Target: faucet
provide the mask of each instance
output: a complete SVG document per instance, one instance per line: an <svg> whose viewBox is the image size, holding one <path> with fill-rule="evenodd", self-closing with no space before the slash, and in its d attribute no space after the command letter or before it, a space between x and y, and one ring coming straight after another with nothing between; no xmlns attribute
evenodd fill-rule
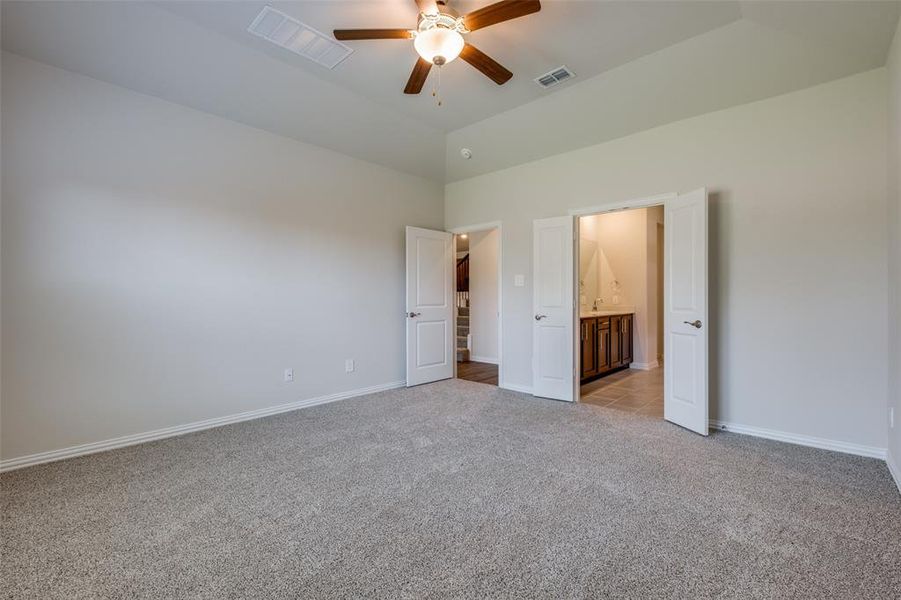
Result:
<svg viewBox="0 0 901 600"><path fill-rule="evenodd" d="M596 298L593 304L593 310L596 311L600 310L598 305L603 303L603 298Z"/></svg>

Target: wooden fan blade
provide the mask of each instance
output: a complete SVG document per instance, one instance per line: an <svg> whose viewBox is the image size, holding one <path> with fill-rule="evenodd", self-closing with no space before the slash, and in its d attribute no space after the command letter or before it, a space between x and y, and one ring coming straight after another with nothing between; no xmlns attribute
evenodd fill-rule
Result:
<svg viewBox="0 0 901 600"><path fill-rule="evenodd" d="M432 15L440 12L438 6L437 0L415 0L420 12L423 13Z"/></svg>
<svg viewBox="0 0 901 600"><path fill-rule="evenodd" d="M334 37L338 40L360 40L383 39L410 39L413 37L411 31L407 29L352 29L348 30L334 30Z"/></svg>
<svg viewBox="0 0 901 600"><path fill-rule="evenodd" d="M464 15L464 22L467 29L472 31L540 11L541 6L539 0L504 0Z"/></svg>
<svg viewBox="0 0 901 600"><path fill-rule="evenodd" d="M419 58L414 66L413 70L404 90L404 94L419 94L421 91L430 71L432 64L421 58Z"/></svg>
<svg viewBox="0 0 901 600"><path fill-rule="evenodd" d="M511 79L514 74L491 58L467 42L460 54L460 58L474 67L499 85L502 85Z"/></svg>

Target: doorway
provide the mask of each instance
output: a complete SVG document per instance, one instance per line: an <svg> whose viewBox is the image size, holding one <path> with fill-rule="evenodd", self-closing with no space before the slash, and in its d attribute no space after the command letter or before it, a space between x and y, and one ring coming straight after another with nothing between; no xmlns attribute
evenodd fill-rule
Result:
<svg viewBox="0 0 901 600"><path fill-rule="evenodd" d="M495 386L499 385L500 353L500 227L463 231L457 230L454 237L455 257L455 314L456 320L455 353L457 378Z"/></svg>
<svg viewBox="0 0 901 600"><path fill-rule="evenodd" d="M664 418L664 381L661 358L663 288L657 284L663 279L663 242L664 210L662 205L580 216L578 225L579 239L578 287L580 345L577 360L580 375L579 402L660 419Z"/></svg>
<svg viewBox="0 0 901 600"><path fill-rule="evenodd" d="M579 217L663 205L665 218L663 319L664 355L663 369L664 419L702 435L709 433L707 287L708 217L706 188L689 192L632 200L618 205L572 210L569 216L533 220L533 293L532 394L538 397L577 402L580 396L581 318L579 271L580 266ZM604 345L596 351L609 353L598 358L608 371L634 363L634 338L628 328L635 328L635 318L617 307L617 313L606 312L598 304L594 318L595 328L610 335L619 334L619 346ZM622 290L615 285L611 293Z"/></svg>

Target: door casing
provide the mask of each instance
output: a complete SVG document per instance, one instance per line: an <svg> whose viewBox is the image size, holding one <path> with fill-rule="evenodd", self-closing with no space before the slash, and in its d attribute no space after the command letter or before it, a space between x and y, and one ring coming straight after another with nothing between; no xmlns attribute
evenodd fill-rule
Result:
<svg viewBox="0 0 901 600"><path fill-rule="evenodd" d="M501 220L491 222L469 225L448 229L447 232L455 236L461 234L468 234L496 229L498 233L497 264L498 307L497 324L498 372L498 387L504 388L503 347L503 283L504 279L503 264L503 230ZM457 323L457 313L454 309L453 321L454 331L456 331ZM456 258L456 237L453 239L453 254ZM457 377L457 364L454 360L454 377Z"/></svg>
<svg viewBox="0 0 901 600"><path fill-rule="evenodd" d="M674 192L633 199L617 203L575 209L568 211L574 220L574 229L576 233L576 240L579 240L579 217L616 212L627 210L662 206L666 209L667 203L677 198L680 194ZM573 248L574 260L573 267L577 272L580 262L579 252L580 252L579 244L575 243ZM576 306L573 311L574 325L574 332L579 330L580 318L580 307ZM578 357L581 349L578 336L574 335L573 345L574 356ZM579 400L580 385L578 376L574 384L575 392L574 397ZM578 299L578 277L574 277L574 294ZM668 360L668 357L664 356L664 360ZM659 325L666 327L665 323ZM703 324L708 327L708 322ZM659 300L663 303L663 297Z"/></svg>

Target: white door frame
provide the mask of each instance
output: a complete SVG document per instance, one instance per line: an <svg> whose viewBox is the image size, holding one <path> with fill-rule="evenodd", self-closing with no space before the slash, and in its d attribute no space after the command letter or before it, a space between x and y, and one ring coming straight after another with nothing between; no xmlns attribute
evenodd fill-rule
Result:
<svg viewBox="0 0 901 600"><path fill-rule="evenodd" d="M498 309L497 322L498 374L498 388L504 388L503 339L502 335L503 327L503 283L504 279L503 268L503 229L501 220L491 222L469 225L448 229L447 231L455 236L461 234L468 234L496 229L498 233L497 263ZM456 332L457 310L454 310L453 320L454 332ZM454 377L457 377L457 363L455 358L454 363ZM456 237L454 237L453 253L456 258ZM454 355L456 359L456 342Z"/></svg>
<svg viewBox="0 0 901 600"><path fill-rule="evenodd" d="M678 194L674 192L645 197L632 199L621 202L575 209L570 209L569 214L574 218L574 229L576 233L576 242L579 238L579 231L580 217L644 208L649 208L657 206L665 206L667 201L677 198ZM581 307L577 304L574 309L574 333L573 337L574 355L580 358L581 350L581 344L575 332L579 330ZM580 244L574 243L574 268L578 274L580 262ZM580 393L581 389L579 374L576 374L574 384L575 392L574 397L577 402L581 401ZM575 298L579 298L578 282L580 277L576 276L574 280L575 286ZM577 370L581 372L580 361L577 365ZM664 360L668 359L664 355Z"/></svg>

